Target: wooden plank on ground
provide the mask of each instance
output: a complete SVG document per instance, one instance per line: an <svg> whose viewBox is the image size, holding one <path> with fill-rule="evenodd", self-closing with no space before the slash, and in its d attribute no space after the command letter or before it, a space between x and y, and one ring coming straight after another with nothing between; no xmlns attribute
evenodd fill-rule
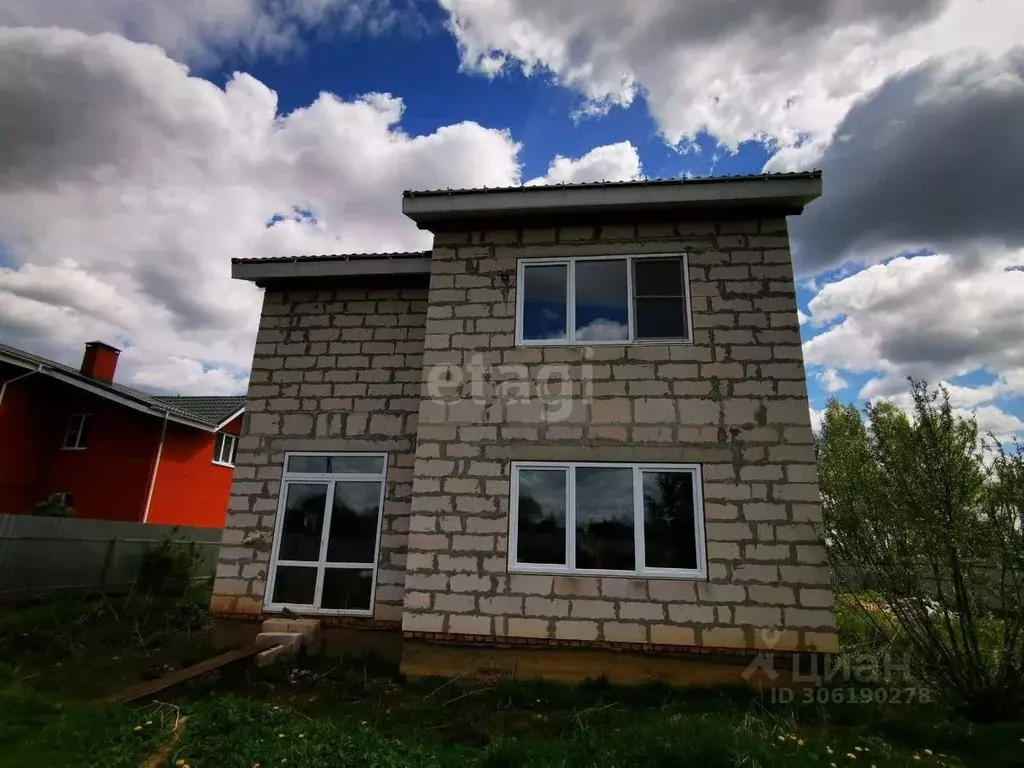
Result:
<svg viewBox="0 0 1024 768"><path fill-rule="evenodd" d="M248 658L262 651L267 650L267 646L253 643L240 649L235 649L185 668L174 671L156 680L147 681L130 686L126 689L103 700L103 703L129 702L148 697L172 687L220 668L228 664Z"/></svg>

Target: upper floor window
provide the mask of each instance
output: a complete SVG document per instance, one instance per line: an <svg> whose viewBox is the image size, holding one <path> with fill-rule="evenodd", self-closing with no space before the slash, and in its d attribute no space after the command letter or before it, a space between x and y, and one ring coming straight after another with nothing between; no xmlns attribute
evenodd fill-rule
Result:
<svg viewBox="0 0 1024 768"><path fill-rule="evenodd" d="M235 462L238 438L234 435L222 432L218 432L217 435L214 448L213 463L234 467Z"/></svg>
<svg viewBox="0 0 1024 768"><path fill-rule="evenodd" d="M518 267L516 342L521 345L564 345L617 344L652 341L687 342L692 340L691 332L687 258L682 254L658 254L638 256L591 257L520 260Z"/></svg>
<svg viewBox="0 0 1024 768"><path fill-rule="evenodd" d="M91 418L91 414L72 414L69 418L64 437L63 446L64 449L80 450L85 449L88 441Z"/></svg>

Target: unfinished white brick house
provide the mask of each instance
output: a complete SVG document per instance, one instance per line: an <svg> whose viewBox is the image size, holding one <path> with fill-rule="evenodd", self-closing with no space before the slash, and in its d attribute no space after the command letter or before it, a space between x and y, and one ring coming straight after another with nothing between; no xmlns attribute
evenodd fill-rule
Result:
<svg viewBox="0 0 1024 768"><path fill-rule="evenodd" d="M832 652L837 648L828 563L815 529L820 509L786 220L821 193L819 173L404 194L404 212L435 237L431 252L235 260L232 274L266 288L212 609L222 617L256 618L288 611L352 630L401 631L403 668L414 674L507 663L559 675L559 649L572 648L578 675L599 673L634 656L713 659L749 655L759 649Z"/></svg>

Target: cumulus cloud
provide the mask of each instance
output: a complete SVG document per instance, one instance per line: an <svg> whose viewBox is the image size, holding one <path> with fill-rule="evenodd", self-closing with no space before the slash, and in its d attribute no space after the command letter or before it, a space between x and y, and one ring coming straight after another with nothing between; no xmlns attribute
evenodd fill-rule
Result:
<svg viewBox="0 0 1024 768"><path fill-rule="evenodd" d="M1020 178L1024 175L1024 145L1021 141L1021 128L1024 124L1024 50L1023 46L995 59L984 56L961 56L932 61L893 79L858 103L843 120L820 161L824 174L824 195L791 221L797 267L800 272L813 272L852 260L868 263L906 251L926 249L958 253L967 269L990 253L1024 247L1024 218L1021 214Z"/></svg>
<svg viewBox="0 0 1024 768"><path fill-rule="evenodd" d="M136 41L158 44L176 58L204 64L212 63L226 50L239 48L250 54L263 52L280 53L299 44L301 32L308 29L357 30L379 33L409 19L413 4L396 0L174 0L170 2L159 0L6 0L0 7L0 26L68 27L89 33L111 32Z"/></svg>
<svg viewBox="0 0 1024 768"><path fill-rule="evenodd" d="M526 182L527 186L547 184L555 184L606 181L628 181L642 178L641 162L636 148L630 141L623 141L618 143L594 148L578 159L569 158L559 155L552 160L545 175Z"/></svg>
<svg viewBox="0 0 1024 768"><path fill-rule="evenodd" d="M817 378L828 392L832 393L840 391L848 387L848 383L835 368L826 368L825 370L818 373Z"/></svg>
<svg viewBox="0 0 1024 768"><path fill-rule="evenodd" d="M954 257L944 254L894 258L827 285L808 303L813 324L829 324L828 328L803 344L808 364L859 372L881 371L886 374L881 380L903 389L906 375L933 380L956 377L982 367L996 375L1024 368L1024 315L1019 310L1020 298L1024 293L1024 273L1003 271L997 263L966 275ZM877 383L869 383L866 395L889 393Z"/></svg>
<svg viewBox="0 0 1024 768"><path fill-rule="evenodd" d="M1024 12L1016 0L918 0L849 2L773 0L756 4L713 0L646 0L642 3L623 3L616 0L565 0L555 3L538 0L440 0L449 13L449 25L459 45L463 67L490 76L513 65L528 73L543 73L580 92L599 112L611 105L629 105L641 92L664 137L673 144L704 129L731 148L748 139L769 140L783 147L804 147L804 157L814 156L860 95L884 83L889 77L934 55L976 45L997 55L1021 40Z"/></svg>
<svg viewBox="0 0 1024 768"><path fill-rule="evenodd" d="M580 341L611 341L628 339L628 325L605 319L597 319L585 326L576 330L576 338Z"/></svg>
<svg viewBox="0 0 1024 768"><path fill-rule="evenodd" d="M825 367L822 379L828 389L829 371L845 371L872 376L857 394L863 400L886 398L908 406L907 377L923 378L933 384L944 383L950 392L952 402L965 413L977 408L980 425L1001 435L1017 430L1015 417L1003 410L1006 400L1024 396L1024 315L1019 311L1020 297L1024 295L1024 273L1002 269L1019 254L1004 254L1000 257L990 256L987 265L965 272L957 259L947 254L902 257L874 266L824 286L809 303L812 324L826 329L803 344L807 365ZM992 384L973 386L951 383L960 377L979 372L994 380Z"/></svg>
<svg viewBox="0 0 1024 768"><path fill-rule="evenodd" d="M400 215L401 189L518 184L518 146L508 133L467 122L445 126L428 135L409 136L401 128L403 102L389 94L371 94L349 102L325 93L308 107L278 115L275 93L249 75L237 74L222 88L194 76L159 49L109 34L93 36L61 29L0 29L0 237L0 336L5 342L74 364L80 360L82 340L96 337L127 346L120 367L122 381L171 391L238 391L247 377L260 301L258 288L229 278L229 258L300 253L415 249L429 246L430 237Z"/></svg>

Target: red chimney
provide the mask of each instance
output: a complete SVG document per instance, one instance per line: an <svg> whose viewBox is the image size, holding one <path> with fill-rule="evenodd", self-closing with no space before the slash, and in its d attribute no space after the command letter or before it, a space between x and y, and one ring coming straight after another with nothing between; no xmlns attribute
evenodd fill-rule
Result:
<svg viewBox="0 0 1024 768"><path fill-rule="evenodd" d="M100 341L93 341L85 343L85 350L80 371L84 375L100 380L109 382L113 380L119 355L121 350Z"/></svg>

